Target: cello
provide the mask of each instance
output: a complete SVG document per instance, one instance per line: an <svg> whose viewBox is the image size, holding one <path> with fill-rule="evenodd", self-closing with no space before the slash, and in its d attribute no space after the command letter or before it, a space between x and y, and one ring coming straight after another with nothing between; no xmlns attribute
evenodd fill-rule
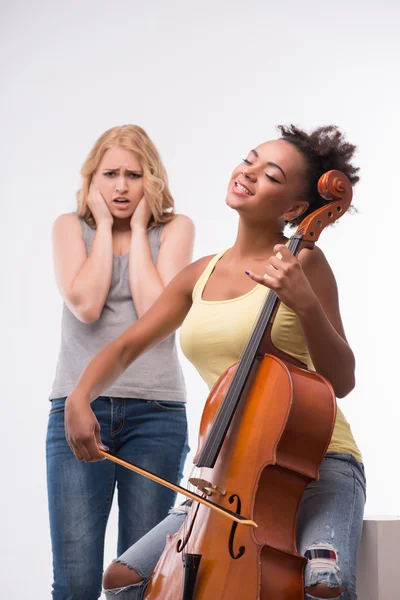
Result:
<svg viewBox="0 0 400 600"><path fill-rule="evenodd" d="M171 484L103 451L103 456L141 473L184 494L192 499L185 522L177 533L167 537L167 544L157 564L144 596L148 600L304 600L304 570L307 560L298 553L296 546L296 524L298 508L306 486L318 477L318 471L331 439L336 415L336 399L331 385L326 379L289 355L274 347L271 340L271 329L280 301L276 294L269 291L252 333L239 361L222 374L208 396L200 423L198 449L193 462L197 472L188 481L201 493L196 493ZM350 206L352 195L352 184L340 171L328 171L318 181L318 192L328 203L305 218L289 241L288 248L295 257L305 245L312 247L325 227L340 218Z"/></svg>

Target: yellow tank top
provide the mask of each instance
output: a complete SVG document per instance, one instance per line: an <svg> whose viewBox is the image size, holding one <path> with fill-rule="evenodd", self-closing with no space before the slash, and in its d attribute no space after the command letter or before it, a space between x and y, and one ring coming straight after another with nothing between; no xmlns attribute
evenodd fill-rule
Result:
<svg viewBox="0 0 400 600"><path fill-rule="evenodd" d="M236 298L220 301L206 301L202 299L203 290L217 262L223 255L225 251L212 258L193 289L193 304L181 327L180 340L183 352L211 389L222 373L239 359L253 329L255 323L269 291L267 287L258 284L247 293ZM293 310L281 303L274 321L271 337L275 347L299 359L311 369L315 370L298 320ZM361 462L362 458L354 439L349 424L338 406L334 430L328 452L337 452L350 453Z"/></svg>

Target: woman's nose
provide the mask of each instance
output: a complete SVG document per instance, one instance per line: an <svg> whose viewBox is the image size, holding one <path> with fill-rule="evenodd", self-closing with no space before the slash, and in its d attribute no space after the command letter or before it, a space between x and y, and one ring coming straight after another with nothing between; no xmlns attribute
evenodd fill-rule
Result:
<svg viewBox="0 0 400 600"><path fill-rule="evenodd" d="M244 177L254 183L257 179L255 170L253 170L247 166L243 168L241 172Z"/></svg>
<svg viewBox="0 0 400 600"><path fill-rule="evenodd" d="M122 193L127 191L127 182L125 177L121 176L117 178L116 185L116 190L118 193Z"/></svg>

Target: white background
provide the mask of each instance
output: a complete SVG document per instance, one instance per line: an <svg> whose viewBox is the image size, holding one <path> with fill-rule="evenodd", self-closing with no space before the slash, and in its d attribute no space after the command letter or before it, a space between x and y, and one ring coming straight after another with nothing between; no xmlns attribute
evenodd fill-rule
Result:
<svg viewBox="0 0 400 600"><path fill-rule="evenodd" d="M195 258L223 249L234 241L237 218L223 203L230 172L251 147L276 136L274 125L292 122L307 128L323 124L337 123L359 147L357 159L362 179L354 193L359 215L345 215L338 226L323 233L320 244L335 270L341 295L342 314L348 336L357 358L357 388L341 403L363 453L368 477L367 515L400 513L400 471L398 467L399 409L398 377L399 303L396 296L398 271L399 141L398 25L400 16L399 5L393 1L354 2L224 0L220 2L72 0L61 2L17 0L1 4L2 91L0 100L1 138L1 339L2 343L1 414L1 596L16 600L50 598L51 573L45 478L44 444L50 392L59 346L61 302L53 279L50 237L52 223L59 214L74 211L79 168L93 143L104 130L117 124L136 123L144 127L156 143L166 164L178 210L191 216L197 227ZM196 446L197 421L208 390L192 367L184 361L192 448ZM106 563L115 555L115 511L110 522L106 551Z"/></svg>

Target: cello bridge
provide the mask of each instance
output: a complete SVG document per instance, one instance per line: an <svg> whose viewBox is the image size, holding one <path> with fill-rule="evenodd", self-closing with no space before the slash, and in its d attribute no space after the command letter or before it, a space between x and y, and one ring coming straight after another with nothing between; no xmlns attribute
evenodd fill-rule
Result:
<svg viewBox="0 0 400 600"><path fill-rule="evenodd" d="M190 483L207 496L210 496L214 494L217 494L222 496L226 495L226 491L223 490L216 485L212 484L212 483L200 478L189 478L189 483Z"/></svg>

